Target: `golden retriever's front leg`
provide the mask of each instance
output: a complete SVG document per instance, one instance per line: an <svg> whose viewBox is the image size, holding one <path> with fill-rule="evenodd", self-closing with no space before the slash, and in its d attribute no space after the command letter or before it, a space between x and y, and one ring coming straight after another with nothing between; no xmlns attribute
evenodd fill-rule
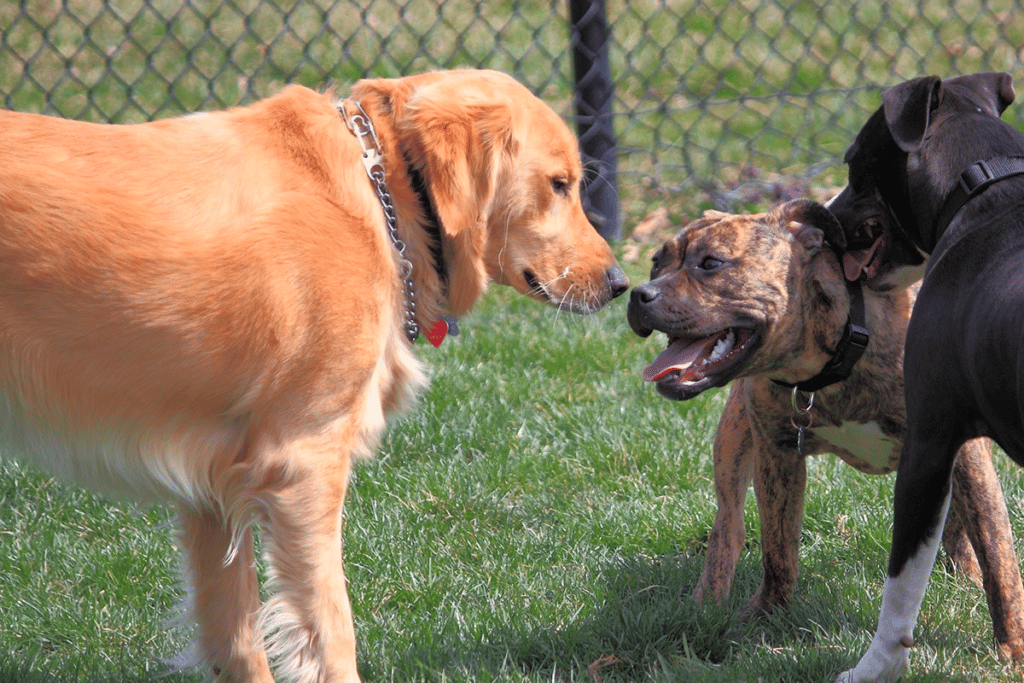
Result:
<svg viewBox="0 0 1024 683"><path fill-rule="evenodd" d="M235 541L239 544L232 555L232 533L220 515L207 511L199 511L183 506L180 511L182 530L182 544L186 553L186 578L190 586L190 609L199 629L195 641L197 664L207 667L220 682L271 683L272 679L258 621L260 602L251 531L247 527Z"/></svg>
<svg viewBox="0 0 1024 683"><path fill-rule="evenodd" d="M349 476L349 458L336 452L323 452L301 464L294 461L285 481L278 482L273 490L262 494L266 514L264 530L268 567L275 592L267 606L266 623L271 639L270 652L284 679L298 683L358 683L354 626L342 563L342 509Z"/></svg>

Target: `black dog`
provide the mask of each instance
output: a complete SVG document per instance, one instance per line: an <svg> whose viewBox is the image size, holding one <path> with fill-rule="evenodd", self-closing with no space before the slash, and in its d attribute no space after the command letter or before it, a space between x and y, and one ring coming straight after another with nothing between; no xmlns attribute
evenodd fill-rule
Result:
<svg viewBox="0 0 1024 683"><path fill-rule="evenodd" d="M869 649L854 669L841 675L839 681L894 681L906 671L914 627L935 558L949 501L950 475L958 447L971 437L990 436L1018 463L1024 465L1024 142L1024 137L998 117L1015 98L1010 75L1003 73L987 73L948 79L927 76L898 85L883 94L883 106L869 119L846 154L850 185L829 205L847 233L849 251L844 262L847 278L865 277L869 287L882 290L909 284L924 270L924 279L908 329L904 365L908 428L895 486L893 539L878 628ZM1019 660L1024 654L1024 642L1000 643L1005 654Z"/></svg>

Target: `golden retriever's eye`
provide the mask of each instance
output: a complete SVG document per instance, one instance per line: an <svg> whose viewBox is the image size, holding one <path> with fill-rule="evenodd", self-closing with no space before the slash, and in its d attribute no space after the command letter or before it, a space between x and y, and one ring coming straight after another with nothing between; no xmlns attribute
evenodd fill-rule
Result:
<svg viewBox="0 0 1024 683"><path fill-rule="evenodd" d="M556 176L551 179L552 189L558 194L563 195L567 195L570 189L568 180L564 177Z"/></svg>

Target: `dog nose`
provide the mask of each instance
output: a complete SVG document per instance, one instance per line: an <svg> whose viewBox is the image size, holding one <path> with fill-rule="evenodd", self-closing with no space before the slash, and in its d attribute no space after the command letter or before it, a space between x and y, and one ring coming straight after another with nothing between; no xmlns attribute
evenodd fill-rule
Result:
<svg viewBox="0 0 1024 683"><path fill-rule="evenodd" d="M660 297L660 290L650 283L635 287L631 292L630 301L627 307L627 319L632 330L641 337L648 337L654 330L655 326L652 317L652 304Z"/></svg>
<svg viewBox="0 0 1024 683"><path fill-rule="evenodd" d="M631 297L631 303L639 305L644 305L649 304L658 298L661 290L649 283L632 288Z"/></svg>
<svg viewBox="0 0 1024 683"><path fill-rule="evenodd" d="M630 288L630 282L628 278L620 267L616 265L608 270L606 276L613 299L625 293Z"/></svg>

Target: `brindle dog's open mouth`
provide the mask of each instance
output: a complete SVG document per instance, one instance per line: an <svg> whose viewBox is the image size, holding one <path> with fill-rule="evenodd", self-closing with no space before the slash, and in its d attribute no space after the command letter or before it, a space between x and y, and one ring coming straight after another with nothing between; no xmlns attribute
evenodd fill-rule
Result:
<svg viewBox="0 0 1024 683"><path fill-rule="evenodd" d="M744 366L744 361L757 346L760 337L753 328L732 327L712 335L699 337L670 336L668 348L663 352L644 370L643 377L645 381L656 382L659 393L668 398L678 400L686 400L714 386L722 386L735 377Z"/></svg>

